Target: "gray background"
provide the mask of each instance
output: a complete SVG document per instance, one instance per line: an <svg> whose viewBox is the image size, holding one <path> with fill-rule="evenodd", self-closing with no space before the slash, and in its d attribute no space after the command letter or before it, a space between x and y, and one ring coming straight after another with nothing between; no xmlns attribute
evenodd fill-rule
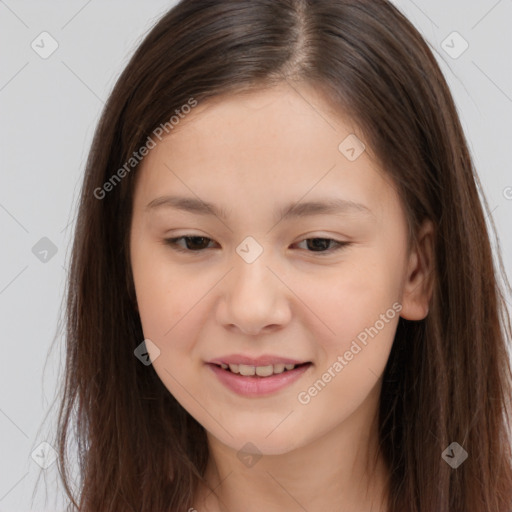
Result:
<svg viewBox="0 0 512 512"><path fill-rule="evenodd" d="M0 369L0 511L62 510L61 490L57 486L57 466L54 462L45 470L39 466L51 463L51 450L43 444L54 426L56 409L49 409L57 392L57 377L63 365L62 337L57 335L55 349L49 354L60 316L77 197L88 150L100 111L118 75L143 36L174 2L168 0L136 1L38 1L0 0L0 48L2 65L0 71L1 151L0 223L2 246L0 253L0 310L2 325ZM479 0L401 0L395 2L429 42L450 85L497 228L509 277L512 269L512 240L509 220L512 215L511 135L512 131L512 41L510 27L512 19L512 0ZM51 38L39 35L46 30L58 44L56 51L45 60L31 47L32 41L40 53L51 49ZM456 30L469 45L465 52L454 58L463 48L463 41L451 35ZM48 502L44 506L45 484L48 488ZM33 505L30 500L34 488L38 489Z"/></svg>

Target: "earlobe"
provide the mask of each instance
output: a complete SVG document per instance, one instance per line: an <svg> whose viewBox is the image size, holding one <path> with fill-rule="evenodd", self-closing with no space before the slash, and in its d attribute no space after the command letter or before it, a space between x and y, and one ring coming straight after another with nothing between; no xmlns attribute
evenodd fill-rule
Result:
<svg viewBox="0 0 512 512"><path fill-rule="evenodd" d="M434 227L432 221L425 220L418 232L416 245L411 250L408 261L408 267L404 279L404 283L402 293L402 309L400 314L404 319L411 320L422 320L428 315L430 300L432 296L434 269Z"/></svg>

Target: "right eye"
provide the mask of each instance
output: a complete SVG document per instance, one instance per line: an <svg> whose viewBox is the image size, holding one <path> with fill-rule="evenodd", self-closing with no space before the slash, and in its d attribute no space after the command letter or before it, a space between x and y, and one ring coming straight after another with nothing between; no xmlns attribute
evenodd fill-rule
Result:
<svg viewBox="0 0 512 512"><path fill-rule="evenodd" d="M163 241L172 248L177 251L182 252L201 252L205 250L210 242L214 242L209 238L200 236L187 235L179 237L166 239ZM178 243L184 240L184 246Z"/></svg>

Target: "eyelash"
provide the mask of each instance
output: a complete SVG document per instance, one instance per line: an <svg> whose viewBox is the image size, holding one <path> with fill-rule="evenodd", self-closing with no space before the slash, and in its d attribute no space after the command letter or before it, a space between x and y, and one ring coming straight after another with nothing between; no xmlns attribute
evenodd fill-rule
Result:
<svg viewBox="0 0 512 512"><path fill-rule="evenodd" d="M200 253L204 252L207 248L197 250L187 249L177 245L177 242L180 240L192 239L197 238L212 241L212 239L206 237L191 235L185 235L180 237L164 239L164 243L169 246L174 250L178 252L185 253ZM306 251L308 252L322 256L323 255L329 255L352 244L349 242L344 242L329 238L319 237L312 237L301 240L298 244L309 240L326 240L335 244L338 244L331 248L324 251Z"/></svg>

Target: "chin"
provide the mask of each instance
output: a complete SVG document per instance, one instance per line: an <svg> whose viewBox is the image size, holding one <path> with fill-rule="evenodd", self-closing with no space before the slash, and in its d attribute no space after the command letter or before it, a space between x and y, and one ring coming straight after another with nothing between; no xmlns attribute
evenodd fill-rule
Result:
<svg viewBox="0 0 512 512"><path fill-rule="evenodd" d="M224 432L209 433L223 444L235 451L241 456L245 453L255 455L282 455L288 453L301 446L304 443L299 439L291 435L291 429L284 429L279 433L271 431L275 428L275 424L270 428L262 428L261 424L256 427L242 429L239 433L229 429L232 436Z"/></svg>

